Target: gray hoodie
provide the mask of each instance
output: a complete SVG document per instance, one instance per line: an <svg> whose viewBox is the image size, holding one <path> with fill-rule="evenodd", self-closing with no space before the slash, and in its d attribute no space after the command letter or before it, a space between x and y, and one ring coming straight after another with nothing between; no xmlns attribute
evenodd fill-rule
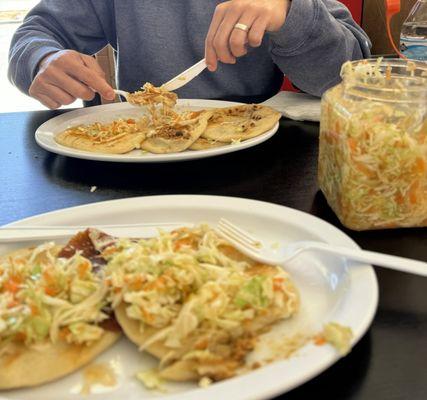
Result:
<svg viewBox="0 0 427 400"><path fill-rule="evenodd" d="M204 42L215 7L223 1L213 0L42 0L28 15L13 37L9 57L9 79L26 94L36 73L39 62L47 53L63 49L73 49L86 54L94 54L109 43L117 51L118 85L123 90L134 91L147 81L158 86L204 57ZM285 73L300 90L319 96L328 88L339 82L340 67L345 61L369 56L370 43L368 37L353 20L347 8L337 0L293 0L284 25L280 31L266 34L261 46L252 50L233 65L220 64L219 69L213 73L206 70L197 78L177 92L181 98L210 98L221 99L268 98L279 91Z"/></svg>

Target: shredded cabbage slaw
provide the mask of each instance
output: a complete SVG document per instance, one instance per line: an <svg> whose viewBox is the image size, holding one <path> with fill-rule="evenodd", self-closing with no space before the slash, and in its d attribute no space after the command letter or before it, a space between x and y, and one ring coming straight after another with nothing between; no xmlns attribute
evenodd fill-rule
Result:
<svg viewBox="0 0 427 400"><path fill-rule="evenodd" d="M407 100L411 97L398 80L390 93L390 101L383 101L367 96L361 100L352 98L342 83L326 93L322 102L322 113L319 156L319 184L329 203L344 225L355 230L412 226L427 226L427 111L426 106L403 101L394 103L393 98ZM347 79L364 77L364 82L378 88L388 87L391 72L388 68L384 75L379 69L381 59L375 64L345 64L343 69Z"/></svg>
<svg viewBox="0 0 427 400"><path fill-rule="evenodd" d="M111 280L113 308L124 300L128 317L139 321L142 333L147 326L157 328L158 332L144 344L144 349L160 340L171 350L161 361L162 366L175 359L215 362L224 358L215 345L221 342L225 343L243 338L248 334L254 335L274 321L292 316L297 311L299 304L298 294L287 273L281 267L271 267L270 273L254 268L246 261L233 258L224 251L228 245L208 226L202 225L191 230L184 228L171 233L161 232L159 237L141 241L121 240L114 246L107 249L103 255L108 261L107 274Z"/></svg>
<svg viewBox="0 0 427 400"><path fill-rule="evenodd" d="M90 138L95 144L114 142L131 134L136 134L141 132L141 130L145 128L148 123L146 116L138 119L129 118L125 119L120 118L108 123L104 123L96 122L92 124L82 125L68 128L64 133L68 133L76 136L80 136Z"/></svg>
<svg viewBox="0 0 427 400"><path fill-rule="evenodd" d="M29 346L39 344L45 341L55 342L61 340L74 344L89 344L102 336L104 330L96 324L109 317L101 310L106 304L107 287L101 277L93 272L91 262L77 253L69 259L57 257L58 246L51 242L46 243L24 253L20 252L4 257L0 260L0 355L9 343L24 343Z"/></svg>
<svg viewBox="0 0 427 400"><path fill-rule="evenodd" d="M114 308L124 302L128 317L139 322L140 329L156 328L156 333L144 343L143 349L159 341L170 350L161 360L159 369L140 372L136 377L150 389L161 389L163 380L162 369L177 361L194 364L202 387L209 385L212 381L233 376L244 365L246 355L254 349L257 336L263 333L273 323L293 316L299 310L299 294L288 274L280 267L259 264L245 257L230 246L207 225L201 225L194 228L182 228L172 232L160 232L159 236L148 239L113 238L97 230L93 235L94 244L107 262L103 269L95 271L91 262L78 251L69 258L59 257L60 247L51 242L0 258L0 356L8 351L8 344L21 343L31 347L62 340L69 344L88 345L100 338L105 330L98 325L108 317L105 310L110 306ZM322 335L322 343L331 342L343 355L350 350L351 329L328 323ZM278 354L287 351L287 357L307 342L308 337L300 336L281 343Z"/></svg>

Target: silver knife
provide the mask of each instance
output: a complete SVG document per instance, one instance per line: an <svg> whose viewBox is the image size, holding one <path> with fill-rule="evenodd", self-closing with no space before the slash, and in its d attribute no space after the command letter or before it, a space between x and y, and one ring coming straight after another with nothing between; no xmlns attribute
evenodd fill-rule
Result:
<svg viewBox="0 0 427 400"><path fill-rule="evenodd" d="M155 222L151 223L118 224L104 225L97 225L92 224L80 226L39 226L35 225L31 226L8 226L0 227L0 244L7 243L43 240L50 240L68 238L80 230L86 229L89 227L99 229L113 236L140 237L153 237L158 235L158 230L170 231L182 227L191 227L195 225L185 222Z"/></svg>
<svg viewBox="0 0 427 400"><path fill-rule="evenodd" d="M170 80L166 83L162 85L162 88L168 91L173 91L178 89L185 85L200 74L207 66L204 58L186 70Z"/></svg>

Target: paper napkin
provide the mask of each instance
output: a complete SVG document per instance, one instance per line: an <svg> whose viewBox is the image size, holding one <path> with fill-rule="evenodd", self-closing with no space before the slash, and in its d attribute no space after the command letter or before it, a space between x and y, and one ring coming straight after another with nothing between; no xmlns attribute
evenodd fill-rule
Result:
<svg viewBox="0 0 427 400"><path fill-rule="evenodd" d="M302 93L298 93L282 91L264 102L262 104L269 106L282 113L286 117L294 120L303 121L320 121L320 99L311 95Z"/></svg>

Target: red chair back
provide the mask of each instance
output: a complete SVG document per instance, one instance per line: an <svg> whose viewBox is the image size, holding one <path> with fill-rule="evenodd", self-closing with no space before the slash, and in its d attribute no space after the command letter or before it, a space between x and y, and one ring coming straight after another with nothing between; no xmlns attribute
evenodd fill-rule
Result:
<svg viewBox="0 0 427 400"><path fill-rule="evenodd" d="M340 2L347 6L349 9L352 15L354 20L360 25L362 21L363 1L364 0L340 0Z"/></svg>

